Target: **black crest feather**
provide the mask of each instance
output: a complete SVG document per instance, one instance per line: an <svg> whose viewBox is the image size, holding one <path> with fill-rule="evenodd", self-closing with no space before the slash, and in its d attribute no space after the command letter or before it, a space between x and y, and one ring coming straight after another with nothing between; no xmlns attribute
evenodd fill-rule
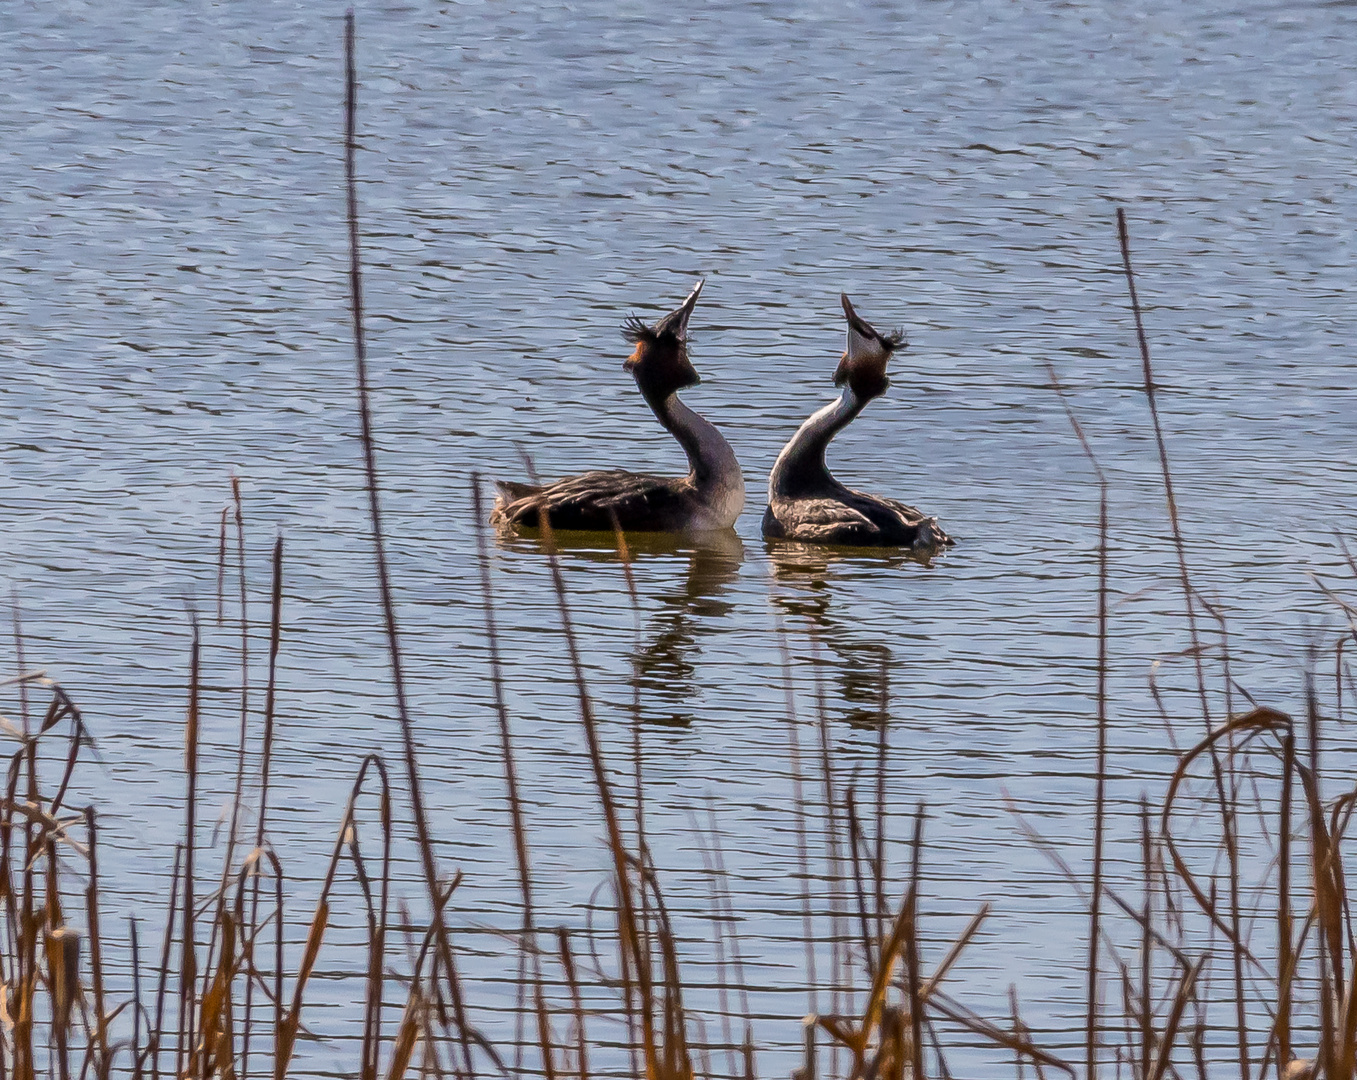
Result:
<svg viewBox="0 0 1357 1080"><path fill-rule="evenodd" d="M628 316L624 321L622 328L622 333L624 340L634 343L657 341L658 337L653 328L641 317L633 314Z"/></svg>

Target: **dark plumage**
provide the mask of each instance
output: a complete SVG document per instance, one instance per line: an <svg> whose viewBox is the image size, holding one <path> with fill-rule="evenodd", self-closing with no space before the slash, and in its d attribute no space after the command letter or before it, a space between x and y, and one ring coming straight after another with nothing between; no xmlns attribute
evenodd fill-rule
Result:
<svg viewBox="0 0 1357 1080"><path fill-rule="evenodd" d="M782 450L769 478L768 503L761 526L766 537L829 545L909 547L918 551L933 551L953 543L934 518L901 502L849 489L831 475L825 463L825 450L835 434L853 420L869 401L885 392L890 384L885 372L890 355L904 344L902 334L880 334L856 314L845 294L840 298L848 325L847 346L834 374L834 384L844 388L839 399L812 415Z"/></svg>
<svg viewBox="0 0 1357 1080"><path fill-rule="evenodd" d="M496 482L500 493L491 521L498 526L540 527L539 514L544 507L554 530L612 531L614 518L625 530L655 532L682 532L693 515L698 496L690 477L672 479L618 470L596 470L540 486L510 482Z"/></svg>
<svg viewBox="0 0 1357 1080"><path fill-rule="evenodd" d="M955 543L938 525L937 519L899 501L870 495L837 485L838 490L823 497L779 500L776 510L772 501L765 510L762 527L764 537L830 545L857 546L884 546L934 549Z"/></svg>
<svg viewBox="0 0 1357 1080"><path fill-rule="evenodd" d="M624 365L662 425L680 442L690 462L690 472L682 478L666 478L620 470L596 470L545 485L501 482L491 520L498 528L539 527L543 510L554 529L611 530L615 524L629 531L690 532L729 528L744 505L744 481L731 447L715 428L682 403L676 394L702 381L687 356L686 326L703 284L700 280L681 306L651 326L634 316L627 319L622 332L636 347Z"/></svg>

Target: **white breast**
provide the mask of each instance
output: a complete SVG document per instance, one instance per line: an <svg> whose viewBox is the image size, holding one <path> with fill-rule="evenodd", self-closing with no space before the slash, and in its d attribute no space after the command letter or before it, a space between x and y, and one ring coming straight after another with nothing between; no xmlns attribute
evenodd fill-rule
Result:
<svg viewBox="0 0 1357 1080"><path fill-rule="evenodd" d="M745 487L742 475L736 466L733 474L719 476L702 494L705 505L704 509L695 515L691 527L692 531L700 531L730 528L738 518L745 505Z"/></svg>

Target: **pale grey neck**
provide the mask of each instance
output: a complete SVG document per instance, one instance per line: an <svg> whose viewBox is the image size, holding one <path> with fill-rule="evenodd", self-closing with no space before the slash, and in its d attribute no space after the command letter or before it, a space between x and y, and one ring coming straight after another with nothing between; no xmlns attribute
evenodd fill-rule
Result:
<svg viewBox="0 0 1357 1080"><path fill-rule="evenodd" d="M825 464L825 451L833 436L854 419L866 404L846 385L839 397L810 416L786 445L777 459L769 478L769 498L791 497L829 487L835 483Z"/></svg>

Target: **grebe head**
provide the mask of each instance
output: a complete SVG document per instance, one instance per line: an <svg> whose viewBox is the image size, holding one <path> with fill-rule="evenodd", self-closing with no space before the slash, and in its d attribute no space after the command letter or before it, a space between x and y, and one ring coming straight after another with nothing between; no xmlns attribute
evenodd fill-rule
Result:
<svg viewBox="0 0 1357 1080"><path fill-rule="evenodd" d="M859 399L865 402L884 393L890 384L885 372L888 360L894 351L906 345L903 334L897 331L885 334L878 332L855 312L847 295L841 293L841 302L848 325L846 349L834 373L834 385L839 386L847 385Z"/></svg>
<svg viewBox="0 0 1357 1080"><path fill-rule="evenodd" d="M688 322L704 283L700 279L689 295L679 307L651 325L637 316L630 316L624 324L623 336L635 345L635 350L622 366L632 373L643 393L662 398L685 388L697 385L702 380L688 359L686 344Z"/></svg>

